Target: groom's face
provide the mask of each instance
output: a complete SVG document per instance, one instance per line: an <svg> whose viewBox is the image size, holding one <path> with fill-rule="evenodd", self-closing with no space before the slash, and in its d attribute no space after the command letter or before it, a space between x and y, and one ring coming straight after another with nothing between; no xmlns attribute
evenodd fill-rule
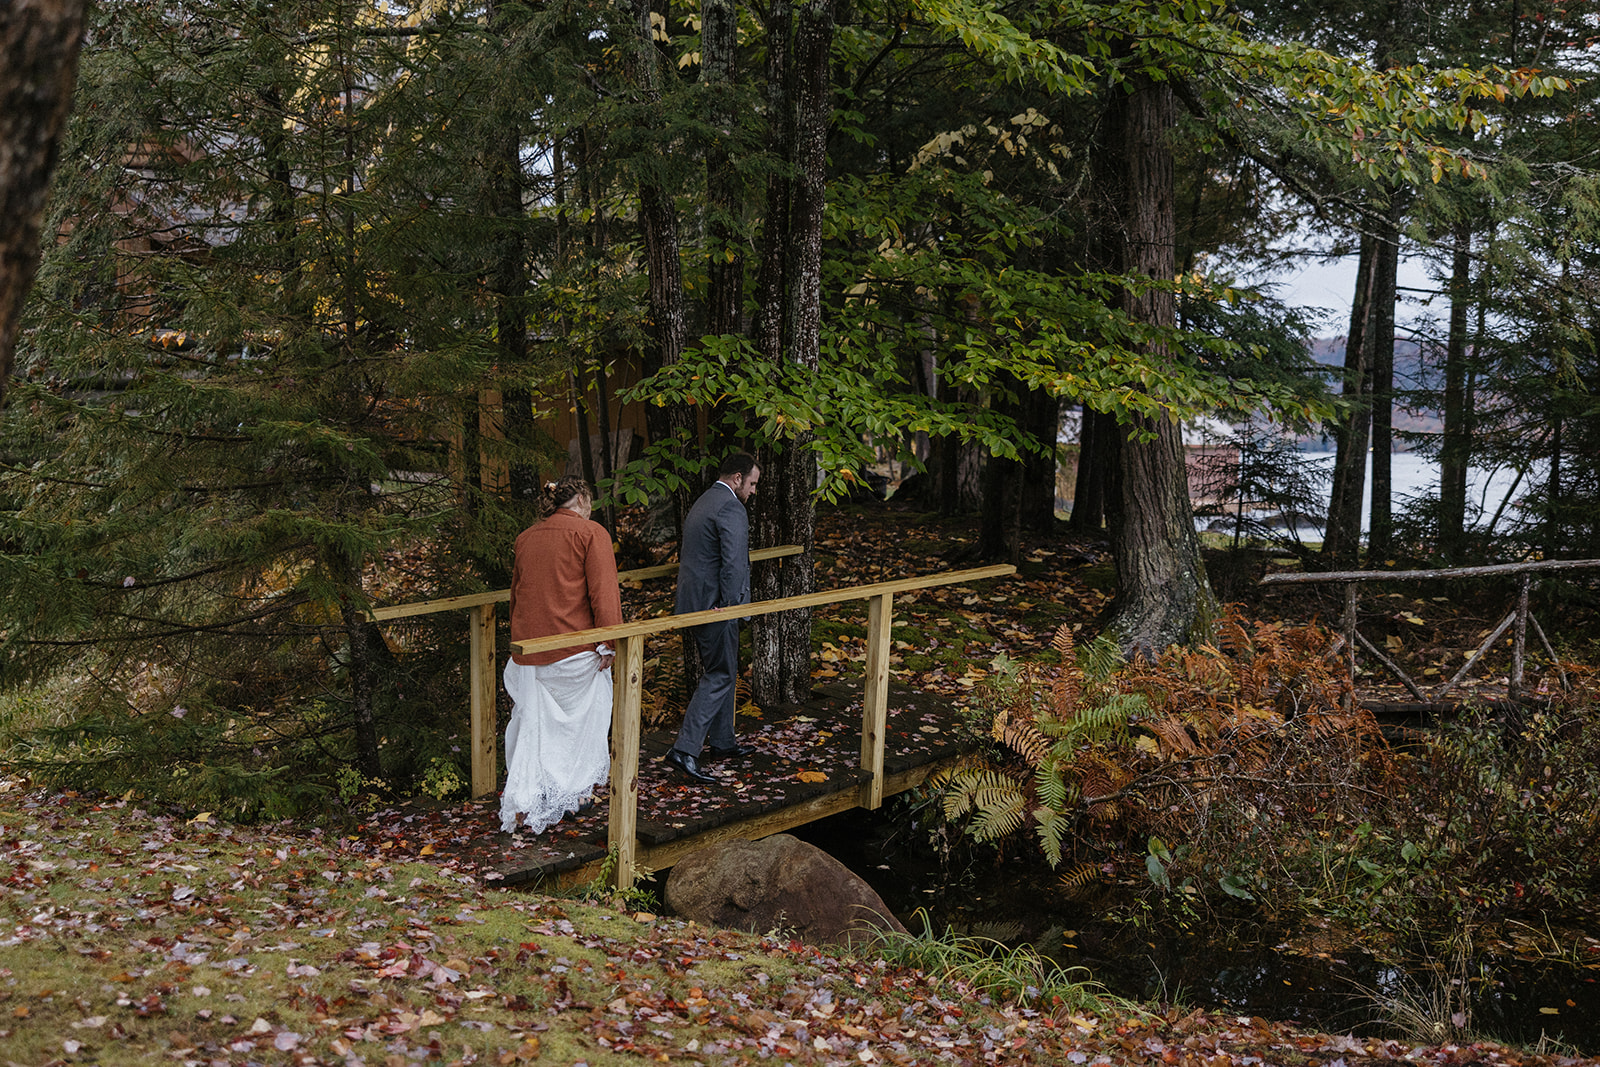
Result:
<svg viewBox="0 0 1600 1067"><path fill-rule="evenodd" d="M752 467L748 474L737 475L731 485L738 499L743 503L747 503L749 498L755 493L761 472L760 467Z"/></svg>

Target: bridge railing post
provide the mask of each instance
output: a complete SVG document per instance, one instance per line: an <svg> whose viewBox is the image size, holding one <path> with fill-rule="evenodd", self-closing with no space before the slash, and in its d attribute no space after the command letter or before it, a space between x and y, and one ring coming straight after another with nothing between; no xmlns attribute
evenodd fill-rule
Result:
<svg viewBox="0 0 1600 1067"><path fill-rule="evenodd" d="M859 804L872 811L881 806L884 796L884 763L888 710L888 684L893 612L893 593L886 592L870 598L863 698L863 716L861 733L860 768L871 776L861 787Z"/></svg>
<svg viewBox="0 0 1600 1067"><path fill-rule="evenodd" d="M469 690L471 781L471 792L474 799L494 793L497 783L496 646L496 609L494 603L475 604L469 608Z"/></svg>
<svg viewBox="0 0 1600 1067"><path fill-rule="evenodd" d="M613 707L611 726L611 766L609 784L608 848L615 861L614 886L621 891L632 886L635 876L637 849L637 817L639 764L642 722L642 684L644 635L618 637L615 644Z"/></svg>
<svg viewBox="0 0 1600 1067"><path fill-rule="evenodd" d="M1508 680L1508 700L1517 701L1523 688L1526 657L1527 633L1532 576L1530 572L1523 572L1520 576L1514 616L1512 668Z"/></svg>

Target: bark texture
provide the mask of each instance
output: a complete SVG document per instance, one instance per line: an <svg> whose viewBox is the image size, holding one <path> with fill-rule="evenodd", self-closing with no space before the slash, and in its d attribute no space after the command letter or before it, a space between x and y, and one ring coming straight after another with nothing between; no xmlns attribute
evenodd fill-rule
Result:
<svg viewBox="0 0 1600 1067"><path fill-rule="evenodd" d="M1364 234L1361 240L1356 283L1345 350L1342 398L1346 405L1344 418L1334 426L1336 445L1334 473L1322 555L1335 566L1353 567L1359 554L1361 505L1365 486L1367 457L1370 441L1370 328L1373 289L1378 256L1376 239Z"/></svg>
<svg viewBox="0 0 1600 1067"><path fill-rule="evenodd" d="M1109 531L1118 573L1118 588L1107 630L1128 656L1155 656L1171 644L1192 645L1209 639L1218 608L1202 563L1190 505L1180 427L1172 418L1133 418L1116 441L1115 485L1109 496ZM1107 115L1107 144L1117 181L1109 243L1119 271L1158 281L1169 281L1175 274L1175 237L1173 164L1169 137L1177 119L1171 84L1138 72L1131 77L1127 92L1113 91ZM1123 290L1120 305L1131 320L1167 328L1175 323L1174 297L1170 290L1151 288L1144 291ZM1157 346L1146 351L1147 359L1161 364L1173 356Z"/></svg>
<svg viewBox="0 0 1600 1067"><path fill-rule="evenodd" d="M648 339L644 349L643 370L647 376L680 362L688 333L681 266L679 225L672 190L665 185L661 168L647 160L641 162L638 215L648 274ZM636 89L640 103L655 105L662 99L660 59L652 37L650 0L634 0L636 34L634 66ZM647 428L653 443L672 439L682 440L684 448L693 447L693 412L679 405L656 406L646 405ZM693 487L685 485L673 495L673 527L679 528L693 496Z"/></svg>
<svg viewBox="0 0 1600 1067"><path fill-rule="evenodd" d="M88 0L9 0L0 7L0 405L11 374L23 305L39 266L41 225L61 135L70 111Z"/></svg>
<svg viewBox="0 0 1600 1067"><path fill-rule="evenodd" d="M737 19L733 0L701 0L701 80L706 91L708 123L715 133L706 153L708 202L708 283L706 332L715 336L739 332L744 267L738 222L744 197L743 183L731 162L731 150L738 120L733 92L737 38Z"/></svg>
<svg viewBox="0 0 1600 1067"><path fill-rule="evenodd" d="M1392 476L1395 324L1398 273L1400 209L1396 203L1389 209L1386 222L1380 231L1379 259L1375 278L1372 317L1372 489L1370 511L1369 549L1375 558L1385 558L1390 554L1393 540Z"/></svg>
<svg viewBox="0 0 1600 1067"><path fill-rule="evenodd" d="M1455 227L1453 237L1449 327L1444 372L1442 445L1440 454L1441 480L1438 536L1441 552L1447 561L1455 561L1461 552L1466 524L1467 476L1471 457L1471 416L1467 393L1468 313L1472 300L1470 267L1472 234L1470 224L1462 222Z"/></svg>
<svg viewBox="0 0 1600 1067"><path fill-rule="evenodd" d="M779 107L768 114L775 127L772 142L788 149L793 176L770 184L757 337L764 356L815 372L820 352L822 233L826 172L826 145L831 103L828 57L833 35L835 0L812 0L794 9L784 0L775 0L769 10L769 52L776 54L787 41L791 10L794 17L792 57L769 54L768 79L777 79L780 90L768 99ZM816 464L809 434L801 433L786 441L782 451L763 454L763 478L756 498L756 545L800 544L802 554L755 569L752 595L757 599L800 595L814 590L813 563ZM754 699L761 704L798 702L809 696L811 612L800 610L759 617L752 626Z"/></svg>
<svg viewBox="0 0 1600 1067"><path fill-rule="evenodd" d="M1107 502L1111 483L1110 466L1117 456L1115 436L1119 433L1114 416L1085 408L1082 414L1079 436L1079 452L1072 509L1067 527L1076 534L1098 537L1102 535L1108 511Z"/></svg>

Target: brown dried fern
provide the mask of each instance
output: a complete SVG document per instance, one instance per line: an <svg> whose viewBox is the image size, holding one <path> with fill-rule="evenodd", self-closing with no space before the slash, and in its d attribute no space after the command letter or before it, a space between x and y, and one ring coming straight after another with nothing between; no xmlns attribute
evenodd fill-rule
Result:
<svg viewBox="0 0 1600 1067"><path fill-rule="evenodd" d="M995 738L1018 755L1032 768L1037 769L1048 757L1052 747L1051 742L1031 723L1024 722L1006 721L1002 727L998 717L995 724L1000 728Z"/></svg>

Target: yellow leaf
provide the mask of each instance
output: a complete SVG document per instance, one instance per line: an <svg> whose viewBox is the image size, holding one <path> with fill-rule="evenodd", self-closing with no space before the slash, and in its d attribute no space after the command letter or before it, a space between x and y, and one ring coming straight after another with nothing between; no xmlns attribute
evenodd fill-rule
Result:
<svg viewBox="0 0 1600 1067"><path fill-rule="evenodd" d="M827 775L821 772L815 771L803 771L798 773L794 776L800 781L810 783L817 783L827 781Z"/></svg>
<svg viewBox="0 0 1600 1067"><path fill-rule="evenodd" d="M189 821L192 824L201 824L211 822L212 812L201 812Z"/></svg>
<svg viewBox="0 0 1600 1067"><path fill-rule="evenodd" d="M434 847L430 844L423 846L419 851L419 856L424 856L433 855L435 851Z"/></svg>

